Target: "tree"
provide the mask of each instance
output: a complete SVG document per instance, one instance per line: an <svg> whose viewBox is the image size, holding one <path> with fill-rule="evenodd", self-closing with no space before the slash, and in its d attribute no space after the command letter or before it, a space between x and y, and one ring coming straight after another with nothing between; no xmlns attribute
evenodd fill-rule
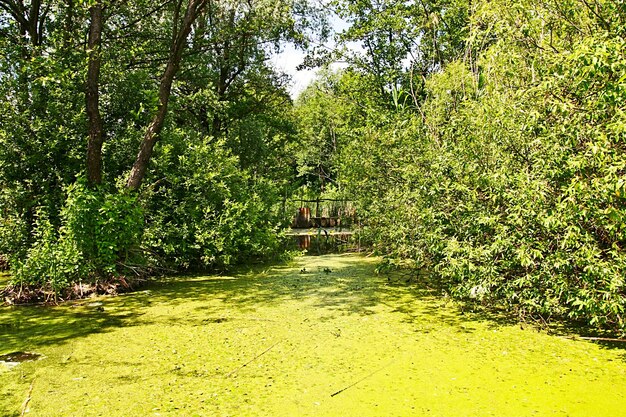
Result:
<svg viewBox="0 0 626 417"><path fill-rule="evenodd" d="M86 85L86 111L88 118L88 127L89 135L87 149L87 154L86 169L88 182L92 185L99 185L102 181L102 147L104 140L103 124L99 106L99 86L101 59L101 40L103 27L104 23L103 6L101 1L96 1L90 8L90 27L87 46L88 50L88 67Z"/></svg>
<svg viewBox="0 0 626 417"><path fill-rule="evenodd" d="M321 98L327 107L344 100L344 147L332 166L350 198L355 199L364 221L360 236L388 257L388 266L398 257L418 271L429 270L453 297L505 306L524 319L528 317L571 319L624 334L626 323L623 318L626 292L623 278L626 264L624 214L624 81L623 31L624 7L618 2L528 2L481 1L467 6L461 3L341 2L346 14L356 25L343 33L353 40L362 40L364 48L340 78L344 86ZM386 32L380 22L393 22L396 16L429 18L414 25L414 50L395 42L398 31L392 23ZM411 67L422 72L423 80L420 95L408 84L412 106L406 106L393 88L408 87L400 80L412 77ZM412 67L399 64L408 50L417 58ZM362 115L352 119L345 114Z"/></svg>
<svg viewBox="0 0 626 417"><path fill-rule="evenodd" d="M203 7L207 4L207 0L189 0L182 22L178 23L178 18L182 10L182 2L178 3L174 13L174 21L172 33L172 42L165 70L161 78L158 95L158 105L157 110L145 133L139 152L126 182L126 187L132 190L136 190L140 187L143 180L156 142L163 127L167 110L174 78L180 66L181 59L186 46L188 36L195 21L202 11Z"/></svg>
<svg viewBox="0 0 626 417"><path fill-rule="evenodd" d="M18 31L19 37L12 37L20 44L27 42L33 47L40 46L43 42L47 22L52 2L43 2L40 0L32 0L29 4L25 4L23 0L16 1L14 0L2 0L0 3L0 8L10 15L18 25Z"/></svg>
<svg viewBox="0 0 626 417"><path fill-rule="evenodd" d="M391 102L393 91L404 88L409 90L415 78L419 82L429 74L439 70L448 62L461 56L464 51L468 25L468 4L467 0L413 1L398 0L388 1L376 1L337 0L332 3L338 15L349 22L350 26L338 36L340 50L338 54L348 60L355 70L363 71L372 77L377 92L384 101ZM356 43L359 49L352 47Z"/></svg>
<svg viewBox="0 0 626 417"><path fill-rule="evenodd" d="M266 256L280 247L274 229L282 222L278 202L283 198L290 166L283 158L293 135L290 99L285 89L287 78L267 63L271 52L288 39L303 43L307 24L301 25L296 15L306 9L298 2L271 0L220 2L206 0L117 2L101 1L0 2L0 46L5 53L0 58L0 180L0 253L10 255L13 276L21 283L60 290L78 279L90 280L138 271L149 262L169 264L161 255L173 254L184 261L180 268L224 264L251 256ZM39 22L37 38L31 33L35 14ZM147 180L151 185L136 193ZM214 154L215 164L205 163ZM204 122L208 129L195 129ZM85 40L83 28L90 28Z"/></svg>

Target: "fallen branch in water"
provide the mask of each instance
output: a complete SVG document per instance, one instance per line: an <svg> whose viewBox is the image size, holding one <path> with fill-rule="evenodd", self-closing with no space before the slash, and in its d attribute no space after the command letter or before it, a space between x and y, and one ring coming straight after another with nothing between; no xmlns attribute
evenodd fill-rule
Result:
<svg viewBox="0 0 626 417"><path fill-rule="evenodd" d="M617 338L597 337L584 337L580 336L578 337L571 337L571 339L578 339L594 341L619 342L626 342L626 339Z"/></svg>
<svg viewBox="0 0 626 417"><path fill-rule="evenodd" d="M341 393L354 386L368 378L372 376L378 372L384 369L390 365L396 360L392 358L392 360L388 362L383 366L377 369L365 376L355 382L332 394L329 396L333 397Z"/></svg>
<svg viewBox="0 0 626 417"><path fill-rule="evenodd" d="M265 350L257 355L253 358L239 367L227 374L226 377L229 377L237 372L266 353L282 341L283 340L279 340L279 341L275 343Z"/></svg>
<svg viewBox="0 0 626 417"><path fill-rule="evenodd" d="M26 398L22 405L21 417L24 417L26 412L27 412L28 406L29 403L31 399L31 395L33 390L35 380L34 378L32 382L31 382L29 390Z"/></svg>

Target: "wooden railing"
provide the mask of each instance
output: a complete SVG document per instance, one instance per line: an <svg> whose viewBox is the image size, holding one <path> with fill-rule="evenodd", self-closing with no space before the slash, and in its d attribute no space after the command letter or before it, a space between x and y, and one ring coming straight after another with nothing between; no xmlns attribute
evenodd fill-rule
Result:
<svg viewBox="0 0 626 417"><path fill-rule="evenodd" d="M300 203L292 222L292 228L330 227L348 227L356 222L356 212L351 201L346 200L328 199L303 200L294 200Z"/></svg>

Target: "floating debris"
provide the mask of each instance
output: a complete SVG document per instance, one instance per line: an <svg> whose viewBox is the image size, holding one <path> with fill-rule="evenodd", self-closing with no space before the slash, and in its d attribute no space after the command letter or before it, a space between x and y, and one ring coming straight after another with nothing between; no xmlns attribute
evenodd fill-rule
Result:
<svg viewBox="0 0 626 417"><path fill-rule="evenodd" d="M7 369L11 369L24 362L35 361L43 358L43 355L37 353L27 352L12 352L4 355L0 355L0 365L4 365Z"/></svg>
<svg viewBox="0 0 626 417"><path fill-rule="evenodd" d="M203 320L202 322L205 323L222 323L230 320L228 319L230 318L223 317L220 317L216 318L208 318Z"/></svg>
<svg viewBox="0 0 626 417"><path fill-rule="evenodd" d="M20 362L34 361L43 358L41 354L29 352L12 352L4 355L0 355L0 362L17 362L22 363Z"/></svg>

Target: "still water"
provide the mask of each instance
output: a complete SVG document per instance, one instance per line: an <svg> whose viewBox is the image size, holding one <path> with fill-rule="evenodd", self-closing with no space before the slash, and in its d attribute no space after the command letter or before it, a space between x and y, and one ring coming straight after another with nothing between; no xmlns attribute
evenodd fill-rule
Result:
<svg viewBox="0 0 626 417"><path fill-rule="evenodd" d="M350 231L346 230L341 231L322 229L318 230L312 229L293 229L289 243L290 249L304 251L306 255L314 256L335 253L352 252L356 252L360 251L359 239Z"/></svg>

